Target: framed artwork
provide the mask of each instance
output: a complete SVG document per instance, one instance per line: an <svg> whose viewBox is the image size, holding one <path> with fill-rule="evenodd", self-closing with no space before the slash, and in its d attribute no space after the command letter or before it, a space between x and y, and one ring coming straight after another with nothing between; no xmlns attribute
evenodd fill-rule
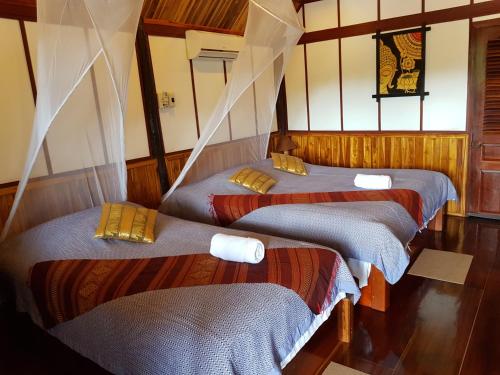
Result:
<svg viewBox="0 0 500 375"><path fill-rule="evenodd" d="M376 82L376 94L372 96L378 100L385 97L419 96L423 99L428 94L425 90L425 57L426 33L431 29L428 27L420 27L422 28L386 33L382 34L378 33L372 37L377 41L376 60L376 69L377 73Z"/></svg>

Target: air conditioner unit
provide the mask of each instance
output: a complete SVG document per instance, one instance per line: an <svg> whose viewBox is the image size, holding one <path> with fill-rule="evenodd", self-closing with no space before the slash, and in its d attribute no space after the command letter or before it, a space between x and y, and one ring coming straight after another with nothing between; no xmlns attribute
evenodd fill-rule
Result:
<svg viewBox="0 0 500 375"><path fill-rule="evenodd" d="M206 59L215 59L231 61L236 59L243 44L243 37L235 35L208 32L192 30L188 30L186 33L186 40L187 56L189 60L201 58Z"/></svg>

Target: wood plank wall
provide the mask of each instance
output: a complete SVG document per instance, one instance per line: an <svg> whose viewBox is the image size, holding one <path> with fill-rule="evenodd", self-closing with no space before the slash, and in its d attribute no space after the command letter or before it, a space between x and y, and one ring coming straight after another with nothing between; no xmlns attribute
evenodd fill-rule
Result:
<svg viewBox="0 0 500 375"><path fill-rule="evenodd" d="M307 162L314 164L329 166L375 168L405 168L434 170L446 174L453 182L461 199L457 202L448 202L447 213L451 215L466 216L466 192L468 149L468 133L413 133L409 132L399 133L365 133L303 132L289 132L293 140L299 147L291 153Z"/></svg>
<svg viewBox="0 0 500 375"><path fill-rule="evenodd" d="M149 158L132 161L127 163L128 175L128 189L129 201L134 202L152 208L157 208L161 198L161 188L157 170L157 161ZM47 204L50 204L50 199L64 199L65 194L68 190L68 185L75 189L75 184L80 183L83 175L72 174L67 176L59 176L55 175L41 180L34 188L38 188L42 189L50 185L50 189L44 197L48 200ZM17 188L15 184L0 189L0 232L12 206ZM31 225L26 222L26 227L12 229L17 232L28 229ZM53 188L57 185L56 189Z"/></svg>
<svg viewBox="0 0 500 375"><path fill-rule="evenodd" d="M169 181L170 186L175 182L190 155L192 150L186 150L182 151L165 154L165 158L167 166ZM269 143L269 151L273 151L279 139L279 135L276 131L275 133L271 133ZM229 146L236 145L239 149L243 149L244 145L244 139L239 143L228 143ZM234 146L228 151L234 152ZM216 158L214 157L211 159L216 160Z"/></svg>

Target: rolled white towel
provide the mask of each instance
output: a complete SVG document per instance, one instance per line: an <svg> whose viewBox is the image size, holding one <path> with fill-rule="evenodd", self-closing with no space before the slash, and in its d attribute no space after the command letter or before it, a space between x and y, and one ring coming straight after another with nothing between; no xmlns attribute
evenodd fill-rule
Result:
<svg viewBox="0 0 500 375"><path fill-rule="evenodd" d="M261 262L265 255L265 248L263 243L259 239L241 237L222 234L215 234L212 238L211 242L210 253L214 256L228 261L243 262L255 264Z"/></svg>
<svg viewBox="0 0 500 375"><path fill-rule="evenodd" d="M390 189L392 186L392 181L390 176L386 175L375 175L357 174L354 180L354 186L367 189Z"/></svg>

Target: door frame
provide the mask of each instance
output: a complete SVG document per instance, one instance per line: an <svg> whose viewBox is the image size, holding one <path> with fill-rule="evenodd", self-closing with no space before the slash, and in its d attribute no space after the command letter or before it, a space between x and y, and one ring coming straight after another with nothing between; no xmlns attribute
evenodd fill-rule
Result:
<svg viewBox="0 0 500 375"><path fill-rule="evenodd" d="M470 21L469 44L468 93L467 100L467 131L469 135L469 146L467 182L467 193L466 212L467 216L476 216L480 217L500 219L499 215L480 214L475 208L479 206L479 195L475 194L477 191L475 181L478 181L477 175L477 170L474 166L478 162L474 156L474 151L478 146L475 139L477 130L474 125L482 119L484 107L479 108L474 104L479 100L484 101L484 84L480 83L478 77L485 74L478 69L485 66L485 62L478 64L481 58L486 59L485 55L478 57L479 41L481 33L485 28L500 27L500 18L475 22Z"/></svg>

